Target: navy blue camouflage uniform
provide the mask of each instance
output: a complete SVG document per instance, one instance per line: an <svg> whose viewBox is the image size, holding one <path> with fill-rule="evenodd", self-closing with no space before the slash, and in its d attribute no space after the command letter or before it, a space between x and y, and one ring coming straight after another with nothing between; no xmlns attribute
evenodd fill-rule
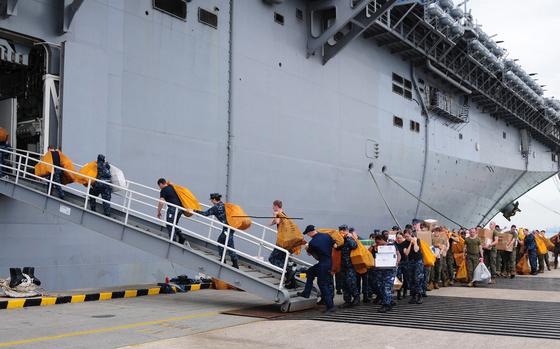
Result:
<svg viewBox="0 0 560 349"><path fill-rule="evenodd" d="M359 298L359 291L357 285L357 274L351 262L350 254L352 250L356 249L358 246L356 242L350 236L344 237L344 244L341 248L341 270L344 275L343 298L346 303L350 303L354 299Z"/></svg>
<svg viewBox="0 0 560 349"><path fill-rule="evenodd" d="M91 196L89 200L91 210L96 211L97 202L95 198L100 195L103 200L104 200L102 204L103 208L104 215L109 216L110 214L111 208L110 204L112 192L112 187L105 182L110 182L112 177L110 170L110 165L102 158L98 157L97 164L97 175L95 183L91 186L90 191Z"/></svg>
<svg viewBox="0 0 560 349"><path fill-rule="evenodd" d="M377 283L378 281L377 287L378 291L381 296L381 304L389 307L392 303L392 296L394 283L396 274L396 270L392 268L390 269L381 269L377 270Z"/></svg>
<svg viewBox="0 0 560 349"><path fill-rule="evenodd" d="M538 270L537 265L538 258L537 255L537 251L536 240L534 236L534 233L529 233L524 239L525 249L527 250L529 262L530 262L531 269L531 273L537 273Z"/></svg>
<svg viewBox="0 0 560 349"><path fill-rule="evenodd" d="M226 214L225 205L221 202L219 202L207 210L203 211L195 210L196 213L206 216L215 216L218 221L224 224L228 225ZM218 238L217 242L220 244L225 245L227 236L226 234L229 228L224 226L221 233ZM238 257L234 250L228 249L227 252L231 260L235 266L238 262ZM227 245L230 248L234 249L234 231L230 230ZM224 248L221 246L218 247L219 250L220 258L223 256Z"/></svg>
<svg viewBox="0 0 560 349"><path fill-rule="evenodd" d="M335 242L328 234L317 233L311 240L308 245L308 252L313 255L318 259L318 263L307 269L307 278L304 290L301 294L305 297L309 297L313 284L313 279L317 277L318 286L321 293L321 296L328 309L334 308L334 301L333 303L334 294L333 279L331 274L332 264L332 248Z"/></svg>

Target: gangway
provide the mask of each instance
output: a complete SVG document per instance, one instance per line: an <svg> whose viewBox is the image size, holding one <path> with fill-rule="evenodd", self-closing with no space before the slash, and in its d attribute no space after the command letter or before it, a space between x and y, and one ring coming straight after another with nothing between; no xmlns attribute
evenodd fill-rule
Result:
<svg viewBox="0 0 560 349"><path fill-rule="evenodd" d="M127 180L125 187L106 182L113 190L114 194L111 203L111 212L108 217L89 208L90 188L97 179L42 162L37 154L28 151L0 149L5 155L6 161L2 167L5 174L0 180L0 194L38 208L46 212L128 245L165 259L176 264L222 280L241 289L278 304L283 312L297 311L313 307L317 301L317 293L315 287L310 298L297 297L297 292L302 290L304 284L302 280L296 278L297 288L287 289L284 285L290 260L299 267L309 267L309 263L289 255L287 251L266 240L266 234L278 234L275 230L254 222L250 231L243 231L224 224L212 218L195 213L189 217L185 217L177 224L171 224L172 230L170 235L165 227L170 224L154 215L159 199L159 193L157 189ZM35 175L33 169L36 163L43 163L66 172L85 177L88 181L88 185L60 185L66 194L63 200L57 197L54 188L53 174L46 178ZM282 269L268 262L267 257L274 248L287 254ZM225 226L227 237L234 233L236 246L232 248L215 240ZM239 269L234 268L226 263L227 251L233 251L239 256ZM175 232L180 229L186 239L184 245L174 241ZM175 207L177 212L184 209L168 203L168 207ZM259 236L253 233L255 229L260 229ZM217 253L220 246L224 249L222 254ZM96 197L97 202L105 202L100 198ZM76 168L82 167L76 164Z"/></svg>

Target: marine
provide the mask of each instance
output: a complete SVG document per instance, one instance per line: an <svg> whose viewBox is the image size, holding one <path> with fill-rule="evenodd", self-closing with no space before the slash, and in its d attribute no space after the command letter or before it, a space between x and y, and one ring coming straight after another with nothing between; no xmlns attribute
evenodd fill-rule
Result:
<svg viewBox="0 0 560 349"><path fill-rule="evenodd" d="M498 233L496 224L492 221L489 226L489 227L492 232L492 238L490 242L484 241L483 244L483 250L484 254L483 256L485 265L490 270L491 276L490 284L494 283L497 273L496 269L497 257L497 250L496 246L498 243Z"/></svg>
<svg viewBox="0 0 560 349"><path fill-rule="evenodd" d="M478 264L484 262L483 254L482 243L475 228L469 230L469 233L464 240L465 244L464 250L466 254L466 263L469 283L468 284L469 287L473 287L474 285L473 279L474 271Z"/></svg>

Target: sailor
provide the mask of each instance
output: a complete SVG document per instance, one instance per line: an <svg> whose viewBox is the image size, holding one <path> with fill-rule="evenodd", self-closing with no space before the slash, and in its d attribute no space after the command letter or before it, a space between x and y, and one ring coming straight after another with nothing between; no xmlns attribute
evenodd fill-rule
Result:
<svg viewBox="0 0 560 349"><path fill-rule="evenodd" d="M536 275L538 274L537 263L537 252L536 239L533 232L528 231L524 239L524 245L527 252L531 268L531 275Z"/></svg>
<svg viewBox="0 0 560 349"><path fill-rule="evenodd" d="M370 293L377 297L373 300L373 304L382 304L383 295L380 286L381 282L380 281L381 273L379 268L372 268L370 272ZM369 250L372 254L375 261L378 250L378 246L382 244L385 240L384 241L385 234L385 230L378 234L373 236L374 244Z"/></svg>
<svg viewBox="0 0 560 349"><path fill-rule="evenodd" d="M110 205L112 190L112 186L108 185L112 177L109 163L105 161L105 156L100 153L97 157L97 175L96 180L91 187L89 193L91 197L89 198L90 208L92 211L96 211L96 197L100 195L103 200L103 211L105 216L110 216L111 207Z"/></svg>
<svg viewBox="0 0 560 349"><path fill-rule="evenodd" d="M392 298L393 289L396 275L396 268L392 268L382 269L377 268L379 273L377 278L378 282L378 289L381 296L381 306L377 311L381 313L385 313L392 310L392 306L396 305ZM376 247L388 245L388 243L384 236L379 236L379 239L375 240ZM397 249L396 251L397 257L397 266L400 259L400 255Z"/></svg>
<svg viewBox="0 0 560 349"><path fill-rule="evenodd" d="M357 273L357 279L358 293L361 293L363 298L363 302L365 303L369 303L371 301L370 296L369 284L368 277L368 270L364 273ZM360 240L360 239L357 233L353 227L349 227L349 232L355 240Z"/></svg>
<svg viewBox="0 0 560 349"><path fill-rule="evenodd" d="M491 284L495 283L496 273L496 267L497 251L496 246L499 240L498 237L498 233L496 224L492 221L489 226L489 227L492 232L492 236L491 241L485 241L483 244L484 258L484 262L486 266L489 270L491 274L491 279L489 283Z"/></svg>
<svg viewBox="0 0 560 349"><path fill-rule="evenodd" d="M343 291L344 307L351 307L360 303L359 293L357 285L357 274L352 264L350 256L352 250L356 249L358 246L356 242L349 233L349 229L347 225L343 225L338 228L344 240L344 244L341 249L341 270L344 274L344 282Z"/></svg>
<svg viewBox="0 0 560 349"><path fill-rule="evenodd" d="M165 225L171 238L171 236L173 229L173 224L177 225L181 216L185 212L181 209L176 209L183 206L173 186L164 178L160 178L157 182L160 189L160 198L157 210L157 218L161 219L161 211L165 203L167 203L166 220L169 224ZM179 242L179 243L184 245L185 239L180 229L176 226L175 229L174 240ZM169 204L173 205L175 206L170 206ZM175 216L177 210L177 215Z"/></svg>
<svg viewBox="0 0 560 349"><path fill-rule="evenodd" d="M396 236L396 241L395 245L398 251L400 256L400 260L398 264L397 273L397 277L402 281L402 285L397 294L397 299L400 300L406 296L411 284L410 279L410 268L408 260L408 256L404 255L405 242L404 233L399 232ZM411 226L409 225L406 226L404 232L408 231L410 234Z"/></svg>
<svg viewBox="0 0 560 349"><path fill-rule="evenodd" d="M420 248L421 241L414 235L411 230L405 228L404 235L405 240L403 243L403 251L408 261L408 265L409 269L408 272L411 291L411 298L409 301L410 304L422 304L422 299L424 280L424 265L422 255Z"/></svg>
<svg viewBox="0 0 560 349"><path fill-rule="evenodd" d="M478 264L484 262L482 244L481 240L478 236L476 229L470 229L469 233L465 239L465 244L464 251L466 254L466 263L469 283L468 284L469 288L474 286L473 277L474 271Z"/></svg>
<svg viewBox="0 0 560 349"><path fill-rule="evenodd" d="M313 284L313 279L317 276L318 286L321 293L322 301L326 306L326 312L335 312L333 297L334 298L332 283L332 277L331 273L332 263L332 249L335 242L328 234L322 234L318 233L313 225L308 225L302 234L312 237L306 247L306 251L316 259L318 263L309 268L306 273L307 280L303 292L299 292L297 295L305 298L309 298Z"/></svg>
<svg viewBox="0 0 560 349"><path fill-rule="evenodd" d="M3 151L9 151L10 147L8 143L9 139L9 136L5 129L0 127L0 177L7 175L7 170L3 167L8 165L7 164L5 160L8 158L8 154Z"/></svg>
<svg viewBox="0 0 560 349"><path fill-rule="evenodd" d="M212 207L205 211L197 210L193 211L204 216L215 216L217 220L223 224L222 232L218 238L217 242L222 245L219 246L219 251L220 259L223 255L225 249L221 246L226 244L226 237L227 239L227 246L232 249L227 250L229 256L232 262L233 267L239 269L238 261L238 257L234 250L234 231L229 228L227 220L225 206L221 200L221 194L217 193L211 193L210 196L210 200L213 205ZM189 209L187 211L192 213L193 210ZM228 230L229 232L229 238L228 235Z"/></svg>

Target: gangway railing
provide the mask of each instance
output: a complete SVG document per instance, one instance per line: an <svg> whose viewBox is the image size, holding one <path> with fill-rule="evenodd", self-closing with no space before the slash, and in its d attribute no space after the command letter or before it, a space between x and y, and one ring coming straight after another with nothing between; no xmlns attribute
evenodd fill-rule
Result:
<svg viewBox="0 0 560 349"><path fill-rule="evenodd" d="M167 239L169 243L188 250L189 246L173 241L178 229L186 236L197 239L216 248L223 248L223 253L219 256L222 264L230 250L257 265L280 273L280 283L276 286L279 291L283 290L290 254L287 250L256 236L222 223L212 218L201 215L195 212L184 220L208 228L208 233L202 234L187 227L185 223L172 223L162 219L146 213L137 207L143 207L156 208L159 202L159 194L155 197L130 189L130 186L137 186L159 193L156 189L132 182L127 182L127 187L121 186L84 175L76 171L71 171L64 168L47 163L34 157L40 154L22 150L10 150L0 149L7 157L3 165L0 165L5 173L10 173L2 179L50 197L55 186L59 186L68 192L84 199L81 209L110 220L133 227L129 219L133 216L158 225L162 227L171 226L171 232ZM64 172L87 179L87 186L81 186L64 185L53 180L54 173L52 169L50 176L42 177L38 176L28 169L38 163L41 163ZM259 254L264 250L270 251L277 249L285 254L283 266L279 267L270 263L259 255L255 256L249 252L241 249L228 246L229 236L234 233L236 238L258 248ZM90 194L90 190L95 181L103 182L124 197L123 203L112 202L98 197L93 198ZM121 221L114 217L106 217L99 213L89 209L88 204L91 199L109 203L113 209L120 211L123 215L123 220ZM225 243L220 243L210 238L213 232L220 232L224 230L226 235ZM176 222L178 213L185 208L170 203L166 203L168 207L175 207L175 216L173 222ZM30 183L47 185L46 194ZM259 224L263 229L263 235L274 230ZM143 230L143 234L154 235L154 233ZM297 261L302 264L309 265L309 263L302 261Z"/></svg>
<svg viewBox="0 0 560 349"><path fill-rule="evenodd" d="M252 221L250 230L245 232L255 231L255 234L250 234L264 241L268 241L267 238L271 236L276 238L278 234L277 230L265 225ZM27 150L15 149L18 154L24 154L25 162L22 166L27 173L33 173L35 164L39 162L43 154ZM154 195L151 197L159 201L160 190L159 189L126 179L126 188L132 190L136 188L140 188ZM300 258L298 258L290 254L288 259L294 261L297 265L302 265L309 268L312 264ZM259 244L257 255L258 258L265 258L262 253L271 250L264 245L264 244ZM113 191L113 195L121 197L123 201L123 206L126 206L127 200L127 196L119 191ZM74 166L78 171L85 165L73 162ZM197 214L190 220L199 223L206 224L200 221L195 218L202 216ZM211 217L205 217L205 221L210 220L216 223L222 223ZM205 208L210 208L211 206L201 202L199 204ZM145 205L146 207L157 208L157 204ZM214 227L213 225L209 227L209 237ZM165 213L167 208L161 209ZM242 236L240 240L245 240ZM24 172L24 178L27 176Z"/></svg>

